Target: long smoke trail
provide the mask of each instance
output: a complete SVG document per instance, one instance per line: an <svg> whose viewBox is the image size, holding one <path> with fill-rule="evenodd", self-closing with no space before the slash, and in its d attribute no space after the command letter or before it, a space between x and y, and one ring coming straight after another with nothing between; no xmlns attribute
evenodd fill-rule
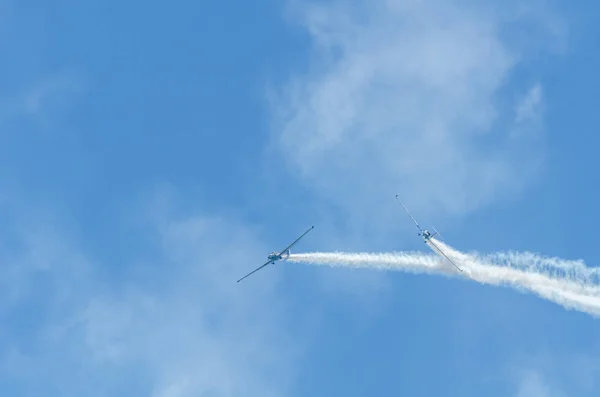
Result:
<svg viewBox="0 0 600 397"><path fill-rule="evenodd" d="M545 257L536 254L513 252L482 255L475 253L462 253L435 239L436 245L463 270L462 274L446 259L438 255L415 252L377 253L345 253L341 252L293 254L289 256L288 261L318 265L403 271L414 273L442 274L447 276L467 278L483 284L498 285L507 285L522 291L529 291L543 298L554 302L566 308L581 311L600 318L600 269L587 267L583 261L568 261L557 258ZM429 246L435 251L435 247Z"/></svg>

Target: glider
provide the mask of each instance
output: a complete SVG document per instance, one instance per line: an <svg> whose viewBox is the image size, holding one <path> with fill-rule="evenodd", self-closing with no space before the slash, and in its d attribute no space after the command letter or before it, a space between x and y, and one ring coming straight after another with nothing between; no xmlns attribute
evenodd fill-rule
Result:
<svg viewBox="0 0 600 397"><path fill-rule="evenodd" d="M238 282L242 281L242 280L261 269L266 266L270 264L274 264L278 260L283 260L288 258L290 254L290 250L292 246L293 246L303 237L315 227L312 226L293 242L279 253L273 252L268 255L268 261L262 265L246 275L237 281Z"/></svg>
<svg viewBox="0 0 600 397"><path fill-rule="evenodd" d="M441 237L440 233L433 226L434 233L432 234L427 230L422 229L415 219L410 213L406 207L399 198L396 194L396 198L401 205L415 224L419 231L418 235L422 236L426 244L430 244L430 247L433 247L434 251L439 254L446 258L452 265L462 272L462 269L455 264L434 242L432 239L435 235L439 235Z"/></svg>

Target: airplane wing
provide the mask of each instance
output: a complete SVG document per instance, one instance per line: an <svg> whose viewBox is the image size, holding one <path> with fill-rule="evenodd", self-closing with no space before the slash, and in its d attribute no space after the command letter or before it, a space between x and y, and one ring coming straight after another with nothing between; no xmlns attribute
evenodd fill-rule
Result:
<svg viewBox="0 0 600 397"><path fill-rule="evenodd" d="M256 272L266 266L274 262L275 261L271 260L269 261L257 268L251 272L245 275L245 276L238 280L236 281L238 282L242 281L242 280Z"/></svg>
<svg viewBox="0 0 600 397"><path fill-rule="evenodd" d="M410 213L399 198L397 194L396 197L396 198L401 205L409 216L413 221L418 229L422 232L422 229L415 219Z"/></svg>
<svg viewBox="0 0 600 397"><path fill-rule="evenodd" d="M312 227L310 228L306 231L299 237L293 242L279 253L279 255L282 255L294 245L303 237L310 231L314 228L314 226L310 226Z"/></svg>
<svg viewBox="0 0 600 397"><path fill-rule="evenodd" d="M432 244L436 249L439 253L440 253L453 265L460 271L462 272L462 269L457 266L439 247L431 240L433 239L429 239L428 242Z"/></svg>

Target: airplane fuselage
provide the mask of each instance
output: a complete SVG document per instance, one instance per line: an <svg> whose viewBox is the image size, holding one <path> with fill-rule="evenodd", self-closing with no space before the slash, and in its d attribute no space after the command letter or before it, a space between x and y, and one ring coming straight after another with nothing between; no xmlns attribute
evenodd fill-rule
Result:
<svg viewBox="0 0 600 397"><path fill-rule="evenodd" d="M282 260L282 255L276 254L278 253L273 252L268 255L268 259L272 261Z"/></svg>
<svg viewBox="0 0 600 397"><path fill-rule="evenodd" d="M431 233L429 231L425 230L421 233L419 233L423 238L425 241L426 242L432 237Z"/></svg>

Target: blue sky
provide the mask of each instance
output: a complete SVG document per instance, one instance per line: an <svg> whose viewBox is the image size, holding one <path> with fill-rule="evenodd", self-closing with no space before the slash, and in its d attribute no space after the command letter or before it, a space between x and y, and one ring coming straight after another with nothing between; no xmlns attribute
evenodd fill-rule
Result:
<svg viewBox="0 0 600 397"><path fill-rule="evenodd" d="M600 198L594 178L598 117L598 6L589 0L570 5L548 0L470 2L458 0L329 1L197 2L162 3L101 1L47 3L0 0L0 220L0 316L0 391L11 396L292 396L437 395L530 397L595 396L600 391L598 321L526 293L455 279L398 273L320 268L282 263L238 284L234 281L314 223L315 228L297 250L393 251L426 249L393 198L399 193L423 224L436 226L456 249L483 252L524 250L600 264L594 245L596 204Z"/></svg>

